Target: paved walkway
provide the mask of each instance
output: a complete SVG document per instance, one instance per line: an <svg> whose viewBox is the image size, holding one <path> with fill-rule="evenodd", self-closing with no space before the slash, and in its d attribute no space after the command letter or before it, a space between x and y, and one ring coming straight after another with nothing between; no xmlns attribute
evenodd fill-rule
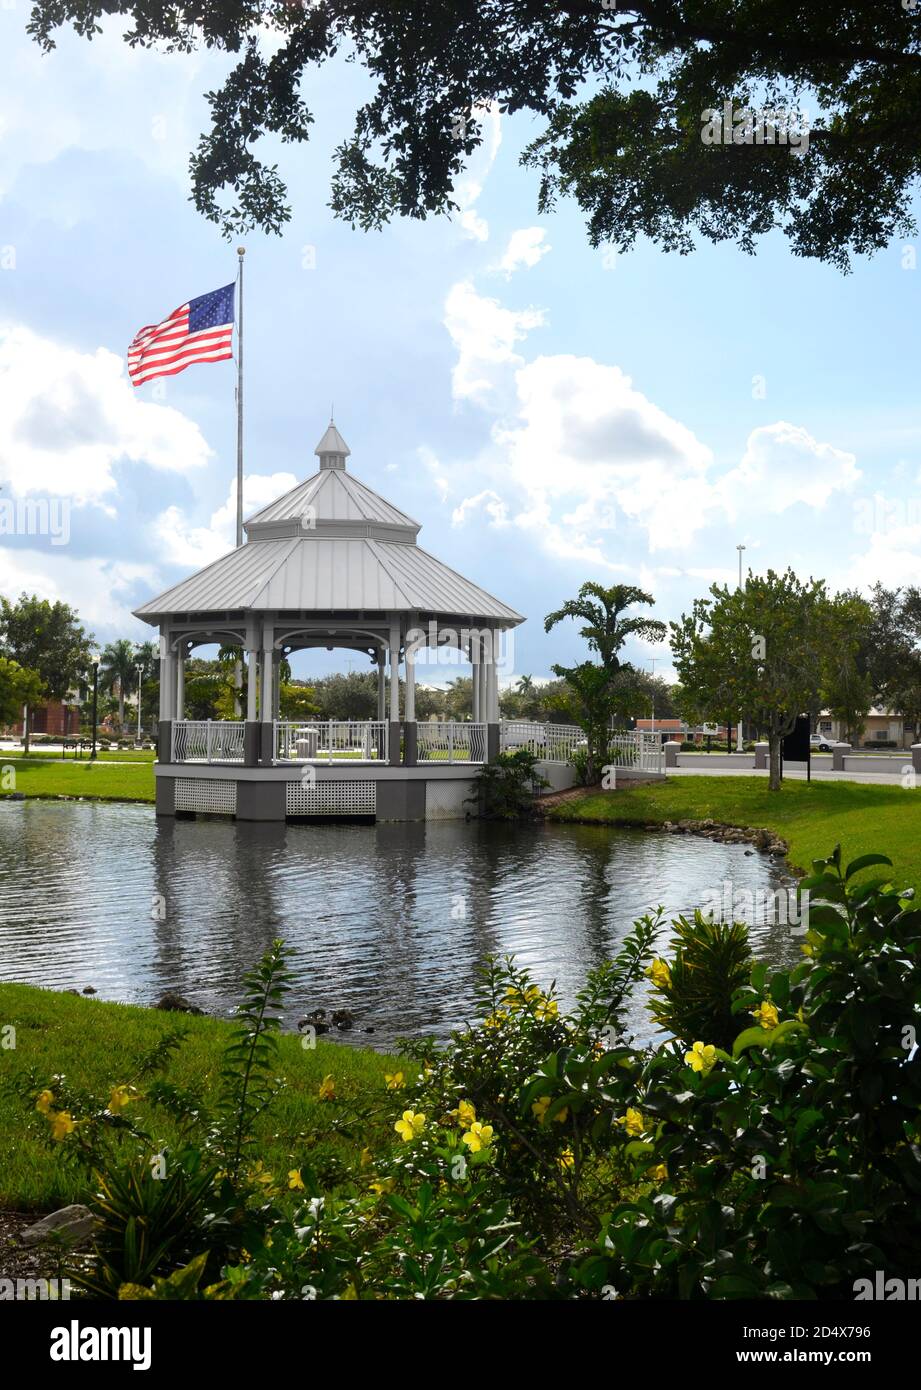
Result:
<svg viewBox="0 0 921 1390"><path fill-rule="evenodd" d="M869 772L818 770L813 768L812 781L865 783L901 787L901 768L892 772ZM768 771L742 767L736 768L723 766L681 767L667 769L667 777L683 776L746 777L768 778ZM788 769L784 769L784 780L806 780L805 770ZM910 766L910 754L905 763Z"/></svg>

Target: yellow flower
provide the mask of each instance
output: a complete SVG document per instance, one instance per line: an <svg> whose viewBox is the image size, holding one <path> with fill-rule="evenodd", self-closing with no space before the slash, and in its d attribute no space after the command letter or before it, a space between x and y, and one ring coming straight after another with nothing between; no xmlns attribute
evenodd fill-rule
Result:
<svg viewBox="0 0 921 1390"><path fill-rule="evenodd" d="M713 1068L717 1060L715 1047L711 1045L705 1045L699 1041L694 1043L691 1051L686 1053L684 1059L686 1064L693 1070L706 1076Z"/></svg>
<svg viewBox="0 0 921 1390"><path fill-rule="evenodd" d="M493 1134L493 1126L474 1121L471 1125L469 1131L463 1134L462 1142L468 1146L472 1153L479 1152L490 1144Z"/></svg>
<svg viewBox="0 0 921 1390"><path fill-rule="evenodd" d="M763 1029L768 1030L778 1027L779 1019L778 1009L768 1001L764 1001L756 1009L752 1011L752 1015L758 1022Z"/></svg>
<svg viewBox="0 0 921 1390"><path fill-rule="evenodd" d="M319 1087L319 1098L324 1101L333 1099L335 1096L335 1082L332 1075L328 1074L323 1079Z"/></svg>
<svg viewBox="0 0 921 1390"><path fill-rule="evenodd" d="M114 1086L108 1104L108 1109L116 1114L138 1097L134 1088L126 1084Z"/></svg>
<svg viewBox="0 0 921 1390"><path fill-rule="evenodd" d="M508 1021L509 1015L508 1011L504 1009L500 1009L495 1014L491 1015L484 1020L484 1027L491 1030L497 1029L501 1027Z"/></svg>
<svg viewBox="0 0 921 1390"><path fill-rule="evenodd" d="M394 1128L405 1142L410 1142L422 1132L425 1126L426 1116L408 1109L403 1112L402 1118L394 1124Z"/></svg>
<svg viewBox="0 0 921 1390"><path fill-rule="evenodd" d="M542 999L535 1005L535 1016L538 1020L547 1021L557 1018L559 1010L557 1001L552 999Z"/></svg>
<svg viewBox="0 0 921 1390"><path fill-rule="evenodd" d="M663 1181L668 1179L668 1171L666 1163L661 1163L648 1169L648 1176L655 1181Z"/></svg>
<svg viewBox="0 0 921 1390"><path fill-rule="evenodd" d="M458 1124L466 1128L470 1128L476 1120L476 1113L474 1105L470 1102L466 1100L461 1100L456 1110L451 1112L451 1115L457 1119Z"/></svg>
<svg viewBox="0 0 921 1390"><path fill-rule="evenodd" d="M628 1107L625 1116L619 1117L616 1122L624 1125L627 1133L634 1137L640 1137L647 1127L646 1122L641 1112L635 1108Z"/></svg>
<svg viewBox="0 0 921 1390"><path fill-rule="evenodd" d="M392 1074L385 1073L385 1083L388 1090L394 1090L401 1089L404 1084L404 1075L402 1071L398 1071Z"/></svg>
<svg viewBox="0 0 921 1390"><path fill-rule="evenodd" d="M36 1100L35 1109L42 1114L48 1114L54 1099L52 1090L46 1089L40 1092Z"/></svg>
<svg viewBox="0 0 921 1390"><path fill-rule="evenodd" d="M532 1105L531 1108L532 1112L537 1119L539 1123L543 1123L548 1109L551 1103L551 1097L548 1095L539 1097Z"/></svg>
<svg viewBox="0 0 921 1390"><path fill-rule="evenodd" d="M656 988L662 989L668 987L671 982L671 978L670 969L666 961L659 959L655 959L647 969L645 973L649 977Z"/></svg>
<svg viewBox="0 0 921 1390"><path fill-rule="evenodd" d="M299 1169L291 1169L288 1174L288 1188L291 1190L304 1190L305 1186Z"/></svg>
<svg viewBox="0 0 921 1390"><path fill-rule="evenodd" d="M572 1147L567 1147L558 1158L558 1163L561 1168L565 1170L573 1167L575 1162Z"/></svg>
<svg viewBox="0 0 921 1390"><path fill-rule="evenodd" d="M360 1166L367 1166L372 1160L371 1148L365 1147L361 1150L360 1159Z"/></svg>
<svg viewBox="0 0 921 1390"><path fill-rule="evenodd" d="M62 1140L75 1130L76 1124L69 1112L64 1111L60 1112L49 1112L49 1116L52 1126L52 1138L58 1141Z"/></svg>
<svg viewBox="0 0 921 1390"><path fill-rule="evenodd" d="M395 1179L391 1177L380 1179L376 1179L370 1183L370 1190L377 1195L382 1195L393 1190L395 1183Z"/></svg>

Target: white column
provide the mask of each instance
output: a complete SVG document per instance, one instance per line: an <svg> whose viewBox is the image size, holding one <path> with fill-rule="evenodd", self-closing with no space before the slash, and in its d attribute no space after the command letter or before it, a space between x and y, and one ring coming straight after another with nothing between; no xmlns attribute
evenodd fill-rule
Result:
<svg viewBox="0 0 921 1390"><path fill-rule="evenodd" d="M171 719L175 696L175 679L174 660L171 646L169 628L161 630L160 643L160 662L159 719L165 721Z"/></svg>
<svg viewBox="0 0 921 1390"><path fill-rule="evenodd" d="M399 665L400 631L398 623L392 623L390 635L390 711L389 716L390 722L398 722L400 717L399 704Z"/></svg>
<svg viewBox="0 0 921 1390"><path fill-rule="evenodd" d="M274 674L273 643L274 633L272 628L264 633L263 641L261 718L263 722L271 722L273 718L274 704L273 680Z"/></svg>
<svg viewBox="0 0 921 1390"><path fill-rule="evenodd" d="M474 722L480 722L481 718L480 677L481 668L479 640L477 637L471 637L472 685L472 717Z"/></svg>
<svg viewBox="0 0 921 1390"><path fill-rule="evenodd" d="M378 721L383 722L386 716L386 690L385 657L384 649L379 647L377 660L378 674L378 704L377 715Z"/></svg>
<svg viewBox="0 0 921 1390"><path fill-rule="evenodd" d="M498 722L498 690L495 642L495 632L490 629L489 651L486 666L486 722L493 723Z"/></svg>
<svg viewBox="0 0 921 1390"><path fill-rule="evenodd" d="M247 648L246 656L247 678L247 697L246 720L255 721L257 717L257 663L258 657L257 650L254 646Z"/></svg>
<svg viewBox="0 0 921 1390"><path fill-rule="evenodd" d="M406 678L405 693L405 720L415 722L415 655L412 644L408 642L405 653L405 674Z"/></svg>
<svg viewBox="0 0 921 1390"><path fill-rule="evenodd" d="M280 698L281 676L280 670L282 658L282 654L280 650L276 650L273 655L273 664L274 668L273 677L274 698L273 711L272 717L276 719L280 717Z"/></svg>
<svg viewBox="0 0 921 1390"><path fill-rule="evenodd" d="M177 652L177 658L175 663L176 677L176 692L175 717L178 722L185 718L184 706L185 698L185 667L187 646L184 642Z"/></svg>

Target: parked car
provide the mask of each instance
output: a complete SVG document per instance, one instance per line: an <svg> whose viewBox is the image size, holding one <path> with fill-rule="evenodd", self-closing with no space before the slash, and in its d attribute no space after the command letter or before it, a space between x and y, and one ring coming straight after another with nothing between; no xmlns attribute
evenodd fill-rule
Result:
<svg viewBox="0 0 921 1390"><path fill-rule="evenodd" d="M816 752L830 752L837 747L844 747L849 746L842 741L831 738L830 736L815 733L810 735L810 743L811 751Z"/></svg>

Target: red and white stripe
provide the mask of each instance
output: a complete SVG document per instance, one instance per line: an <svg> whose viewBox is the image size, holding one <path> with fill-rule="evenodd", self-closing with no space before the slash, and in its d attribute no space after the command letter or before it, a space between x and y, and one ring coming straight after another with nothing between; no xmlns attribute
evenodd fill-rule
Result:
<svg viewBox="0 0 921 1390"><path fill-rule="evenodd" d="M190 334L188 330L189 318L189 303L178 308L162 323L141 328L128 348L128 373L134 386L139 386L156 377L174 375L196 362L213 362L232 358L232 322Z"/></svg>

